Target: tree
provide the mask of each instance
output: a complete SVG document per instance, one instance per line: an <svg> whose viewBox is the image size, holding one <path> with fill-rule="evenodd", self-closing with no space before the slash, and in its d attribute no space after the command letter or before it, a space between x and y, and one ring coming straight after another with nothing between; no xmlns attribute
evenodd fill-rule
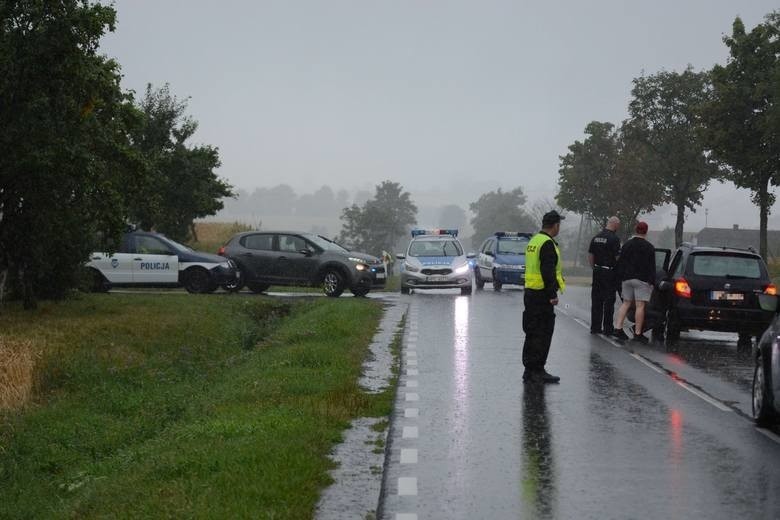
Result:
<svg viewBox="0 0 780 520"><path fill-rule="evenodd" d="M438 221L439 228L451 229L453 228L460 229L464 227L467 221L466 213L461 207L453 204L443 206L440 210Z"/></svg>
<svg viewBox="0 0 780 520"><path fill-rule="evenodd" d="M470 203L469 207L475 216L470 220L474 231L473 245L475 245L486 237L497 231L524 231L531 232L538 229L538 224L533 221L523 206L527 202L521 186L505 193L501 188L481 195L477 201Z"/></svg>
<svg viewBox="0 0 780 520"><path fill-rule="evenodd" d="M633 131L632 138L639 140L648 146L647 158L649 162L645 167L652 170L652 177L660 179L665 191L665 199L676 207L675 242L677 246L682 242L686 210L695 211L699 205L711 179L718 177L719 170L706 152L706 148L701 137L702 123L699 114L701 108L710 97L709 76L706 72L694 72L690 65L683 73L665 72L633 79L632 98L629 106L630 124L627 128Z"/></svg>
<svg viewBox="0 0 780 520"><path fill-rule="evenodd" d="M232 187L213 172L220 166L218 149L208 145L189 147L187 142L194 134L198 127L197 122L185 115L187 104L173 96L167 84L156 90L148 84L145 96L139 106L144 115L143 126L137 138L138 147L151 167L156 179L153 185L148 186L143 198L135 201L134 214L144 229L156 229L178 240L185 240L189 233L194 235L193 220L214 214L223 208L222 198L233 196Z"/></svg>
<svg viewBox="0 0 780 520"><path fill-rule="evenodd" d="M416 222L417 207L412 201L409 192L405 192L399 183L385 181L376 187L376 192L374 198L367 201L362 207L355 204L343 209L342 215L343 227L338 239L353 249L367 252L378 256L384 251L392 251L398 242Z"/></svg>
<svg viewBox="0 0 780 520"><path fill-rule="evenodd" d="M131 96L121 91L119 64L97 52L100 39L108 31L114 31L116 13L112 7L83 0L61 0L57 2L42 2L35 0L7 0L0 3L0 156L0 269L8 271L14 292L22 297L26 308L35 307L38 297L62 297L77 284L80 268L95 244L97 233L107 237L119 236L126 220L128 203L148 181L146 166L134 147L130 134L140 125L141 117L133 105Z"/></svg>
<svg viewBox="0 0 780 520"><path fill-rule="evenodd" d="M714 157L725 169L727 178L739 187L751 189L753 202L759 206L760 236L760 254L767 259L767 226L768 216L775 199L770 187L780 184L780 12L774 12L766 16L765 21L747 33L741 19L737 17L733 24L732 35L723 38L731 54L725 66L716 65L711 72L714 99L705 105L703 115L706 125L703 131L704 138Z"/></svg>
<svg viewBox="0 0 780 520"><path fill-rule="evenodd" d="M577 141L569 146L569 153L560 157L559 190L556 199L562 208L585 216L603 226L611 215L616 215L623 221L625 230L641 213L650 211L664 200L663 186L648 168L649 164L647 147L641 142L631 138L633 132L626 129L626 124L618 132L611 123L593 121L584 129L587 136L584 141Z"/></svg>

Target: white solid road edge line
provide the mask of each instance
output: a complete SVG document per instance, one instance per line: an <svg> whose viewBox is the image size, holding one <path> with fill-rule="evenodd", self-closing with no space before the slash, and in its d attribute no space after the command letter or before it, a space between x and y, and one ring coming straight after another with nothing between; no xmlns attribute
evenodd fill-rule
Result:
<svg viewBox="0 0 780 520"><path fill-rule="evenodd" d="M758 428L757 426L756 430L771 440L779 444L780 444L780 436L779 436L771 431L763 428Z"/></svg>
<svg viewBox="0 0 780 520"><path fill-rule="evenodd" d="M684 389L708 403L722 411L733 412L733 409L729 407L699 390L682 381L676 380L670 377L668 373L654 364L648 361L642 356L632 352L630 355L637 360L658 373L671 378L677 384ZM572 316L568 311L558 308L561 312L575 321L584 327L589 329L589 325L579 318ZM601 337L613 346L622 349L621 345L609 338Z"/></svg>

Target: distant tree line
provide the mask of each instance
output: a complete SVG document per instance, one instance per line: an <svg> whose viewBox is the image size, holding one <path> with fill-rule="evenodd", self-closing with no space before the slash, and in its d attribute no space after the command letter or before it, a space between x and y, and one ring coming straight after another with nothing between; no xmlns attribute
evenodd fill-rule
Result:
<svg viewBox="0 0 780 520"><path fill-rule="evenodd" d="M753 202L759 207L760 253L767 258L767 219L775 199L771 189L780 183L780 30L780 12L772 12L749 33L738 16L733 23L731 35L723 38L730 54L725 65L717 65L708 71L694 71L690 65L682 72L663 71L634 79L628 111L630 116L618 126L605 122L594 121L585 126L585 140L574 142L560 159L558 203L564 208L603 224L612 213L620 216L628 226L642 213L648 212L662 204L672 204L676 207L675 244L682 242L686 215L700 205L704 192L713 180L733 182L736 186L751 190Z"/></svg>
<svg viewBox="0 0 780 520"><path fill-rule="evenodd" d="M232 188L213 172L220 165L218 150L210 145L194 146L187 144L198 124L185 115L186 103L171 94L167 85L157 90L149 86L142 101L120 88L120 64L98 52L100 38L115 29L116 15L114 7L87 0L61 0L53 3L34 0L9 0L0 2L0 226L0 298L9 289L11 294L22 298L26 308L34 307L39 297L62 297L78 284L80 268L95 246L115 247L128 222L135 222L181 239L186 237L193 219L212 214L222 207L221 198L232 195Z"/></svg>

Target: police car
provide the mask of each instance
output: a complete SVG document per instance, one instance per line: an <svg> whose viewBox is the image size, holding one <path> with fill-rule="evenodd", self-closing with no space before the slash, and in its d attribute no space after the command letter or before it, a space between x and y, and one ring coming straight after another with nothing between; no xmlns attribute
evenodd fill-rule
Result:
<svg viewBox="0 0 780 520"><path fill-rule="evenodd" d="M476 256L472 254L465 254L462 246L457 237L458 229L436 229L430 230L416 229L411 231L412 238L405 254L400 254L396 257L403 261L401 267L401 293L409 294L411 289L436 289L459 288L462 294L471 294L473 273L470 259Z"/></svg>
<svg viewBox="0 0 780 520"><path fill-rule="evenodd" d="M532 237L531 233L499 231L484 241L481 246L478 254L475 271L475 281L477 289L483 289L486 282L491 282L495 291L500 291L504 284L510 284L524 286L525 282L525 253L526 247Z"/></svg>
<svg viewBox="0 0 780 520"><path fill-rule="evenodd" d="M195 251L158 233L139 231L133 231L124 234L117 252L113 254L98 252L92 252L86 266L92 277L92 290L98 292L104 292L115 286L184 287L189 293L204 293L213 292L219 285L229 285L240 279L240 273L233 262L217 255Z"/></svg>

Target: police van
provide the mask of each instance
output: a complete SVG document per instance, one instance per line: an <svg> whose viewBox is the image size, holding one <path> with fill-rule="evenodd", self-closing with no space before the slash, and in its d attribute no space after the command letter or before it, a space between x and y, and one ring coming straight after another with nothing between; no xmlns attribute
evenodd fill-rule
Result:
<svg viewBox="0 0 780 520"><path fill-rule="evenodd" d="M178 287L183 286L189 293L205 293L212 292L220 286L229 286L239 281L241 275L233 262L218 255L195 251L158 233L141 231L133 231L124 234L117 252L113 254L98 252L92 252L86 265L92 277L92 291L104 292L113 287Z"/></svg>
<svg viewBox="0 0 780 520"><path fill-rule="evenodd" d="M462 246L457 237L458 229L415 229L410 232L412 237L406 252L395 256L402 261L401 268L401 293L408 294L413 290L458 288L465 295L471 294L472 290L473 271L470 259L475 257L473 253L465 254Z"/></svg>
<svg viewBox="0 0 780 520"><path fill-rule="evenodd" d="M504 284L524 286L525 282L525 253L526 247L533 235L529 233L504 231L496 231L493 236L487 238L482 244L479 251L475 271L475 281L477 289L483 289L486 282L491 282L495 291L500 291Z"/></svg>

